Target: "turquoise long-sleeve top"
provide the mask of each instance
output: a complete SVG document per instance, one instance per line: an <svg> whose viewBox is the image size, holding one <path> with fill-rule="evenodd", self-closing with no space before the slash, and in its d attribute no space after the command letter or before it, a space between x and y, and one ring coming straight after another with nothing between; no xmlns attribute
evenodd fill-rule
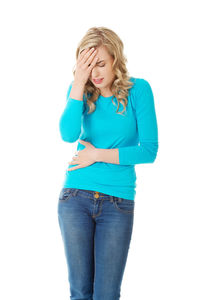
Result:
<svg viewBox="0 0 200 300"><path fill-rule="evenodd" d="M64 177L63 187L98 191L110 195L134 201L136 193L136 182L137 178L135 170L135 165L154 162L156 158L158 150L158 130L154 98L151 86L147 80L140 78L129 77L134 84L128 91L128 102L125 113L121 114L116 114L117 106L117 98L112 96L108 97L99 96L96 102L96 109L92 114L87 114L89 107L87 106L85 94L82 101L70 97L70 93L72 86L73 80L67 89L66 105L59 121L59 129L62 140L69 143L73 143L81 139L89 142L97 148L109 149L118 148L119 154L119 164L115 164L102 162L96 162L89 166L69 171L67 169L77 165L72 165L68 164ZM77 151L84 149L86 147L78 142L77 147ZM123 111L123 106L120 102L119 107L119 112ZM115 104L112 101L112 97Z"/></svg>

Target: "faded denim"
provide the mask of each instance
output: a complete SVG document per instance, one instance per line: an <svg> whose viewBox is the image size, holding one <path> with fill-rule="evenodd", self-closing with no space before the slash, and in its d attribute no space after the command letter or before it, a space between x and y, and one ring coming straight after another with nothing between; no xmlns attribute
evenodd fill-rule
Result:
<svg viewBox="0 0 200 300"><path fill-rule="evenodd" d="M59 196L58 205L58 221L64 246L64 250L68 271L68 279L70 287L70 300L116 300L120 299L121 293L121 285L128 254L133 228L135 201L108 195L103 193L92 191L73 188L62 188Z"/></svg>

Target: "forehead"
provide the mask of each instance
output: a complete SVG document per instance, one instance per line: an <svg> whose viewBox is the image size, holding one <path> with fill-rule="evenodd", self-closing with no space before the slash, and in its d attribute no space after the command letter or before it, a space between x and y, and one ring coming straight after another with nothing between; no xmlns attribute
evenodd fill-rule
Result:
<svg viewBox="0 0 200 300"><path fill-rule="evenodd" d="M108 52L105 46L101 46L96 48L97 50L97 54L99 58L97 62L103 61L107 61L112 60L112 58Z"/></svg>

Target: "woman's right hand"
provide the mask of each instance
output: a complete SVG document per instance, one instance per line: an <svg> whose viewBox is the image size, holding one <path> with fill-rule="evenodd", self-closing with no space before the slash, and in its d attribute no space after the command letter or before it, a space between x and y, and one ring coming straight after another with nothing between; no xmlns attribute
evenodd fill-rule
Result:
<svg viewBox="0 0 200 300"><path fill-rule="evenodd" d="M80 84L85 85L87 82L91 72L96 63L98 59L97 55L96 57L97 51L97 50L93 48L94 49L86 48L88 49L84 49L79 55L77 60L75 73L74 82L76 82Z"/></svg>

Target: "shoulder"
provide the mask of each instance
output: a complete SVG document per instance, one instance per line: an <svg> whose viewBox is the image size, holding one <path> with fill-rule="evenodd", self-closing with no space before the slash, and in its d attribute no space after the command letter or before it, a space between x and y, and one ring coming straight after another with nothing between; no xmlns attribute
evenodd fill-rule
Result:
<svg viewBox="0 0 200 300"><path fill-rule="evenodd" d="M139 78L131 77L130 80L131 81L134 83L130 90L130 100L134 109L141 107L153 106L152 105L154 101L154 98L150 82L143 78Z"/></svg>
<svg viewBox="0 0 200 300"><path fill-rule="evenodd" d="M139 95L141 91L142 92L144 89L148 89L150 88L151 90L150 82L143 78L139 78L133 77L131 75L130 80L132 83L133 81L133 86L131 87L130 92L132 94Z"/></svg>

